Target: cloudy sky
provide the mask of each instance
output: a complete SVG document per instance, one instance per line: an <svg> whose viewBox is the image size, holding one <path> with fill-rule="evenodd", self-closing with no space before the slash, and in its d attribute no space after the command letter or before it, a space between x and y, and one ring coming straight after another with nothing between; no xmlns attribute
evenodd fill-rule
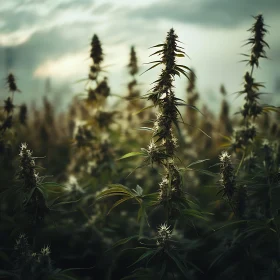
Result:
<svg viewBox="0 0 280 280"><path fill-rule="evenodd" d="M272 93L266 97L267 101L280 104L280 39L279 35L280 21L280 0L138 0L2 0L0 4L0 75L0 88L1 100L6 94L4 78L10 68L18 79L18 85L22 92L17 98L18 102L36 100L38 104L45 93L46 80L51 79L51 91L49 97L62 107L76 94L83 91L84 83L74 83L87 76L90 61L88 57L90 41L94 33L98 35L103 45L105 56L104 64L113 94L125 94L125 85L129 79L126 68L131 44L135 46L142 72L147 68L144 62L149 62L149 47L164 41L167 31L173 26L190 59L183 59L182 63L193 68L196 72L198 88L204 101L213 109L220 99L219 88L222 82L230 94L242 89L242 78L246 70L246 65L238 62L243 59L239 54L248 52L248 48L242 46L250 34L246 31L250 28L253 22L252 15L263 14L270 31L266 38L271 48L267 52L270 60L261 61L261 69L255 71L257 80L265 83L267 92ZM156 77L159 71L155 70L138 77L144 91L149 89L149 85ZM183 98L186 82L183 78L177 82L177 94ZM243 99L236 99L232 94L229 98L237 108Z"/></svg>

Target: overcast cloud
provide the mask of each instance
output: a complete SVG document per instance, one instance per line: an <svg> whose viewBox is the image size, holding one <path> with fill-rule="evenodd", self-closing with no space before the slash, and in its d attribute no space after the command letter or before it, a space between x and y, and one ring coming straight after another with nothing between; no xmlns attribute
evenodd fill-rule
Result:
<svg viewBox="0 0 280 280"><path fill-rule="evenodd" d="M279 89L280 63L280 38L278 34L280 26L280 0L143 0L139 1L119 0L11 0L0 2L0 64L0 77L5 77L8 69L12 69L18 79L19 86L23 93L18 98L18 102L34 100L40 100L44 92L44 84L47 78L51 79L53 88L67 88L67 92L59 92L60 98L67 103L75 93L82 90L84 86L73 83L87 75L89 62L88 55L90 40L95 32L100 38L106 55L104 64L108 65L107 69L112 91L118 94L124 94L128 77L126 68L130 46L135 44L140 64L149 61L150 46L164 41L167 32L172 26L182 41L191 60L183 60L185 64L194 68L198 78L198 86L204 101L213 106L221 99L217 92L223 82L230 93L241 89L242 78L247 66L238 62L241 58L238 54L249 50L241 47L245 39L249 37L248 30L253 22L251 15L263 14L270 31L266 38L271 47L267 52L271 60L261 62L261 69L256 72L256 78L266 83L268 93ZM143 90L148 90L150 82L155 79L157 72L155 71L137 78L143 85ZM178 92L183 97L186 81L182 80L178 84ZM5 96L4 81L0 87L1 96ZM279 97L274 93L270 99L280 103ZM237 107L242 100L234 103ZM7 53L12 57L7 60ZM142 65L143 71L146 65Z"/></svg>

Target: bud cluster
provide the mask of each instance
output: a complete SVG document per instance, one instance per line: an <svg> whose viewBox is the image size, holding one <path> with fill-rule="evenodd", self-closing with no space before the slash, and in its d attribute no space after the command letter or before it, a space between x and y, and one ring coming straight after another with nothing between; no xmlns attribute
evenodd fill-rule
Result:
<svg viewBox="0 0 280 280"><path fill-rule="evenodd" d="M37 172L36 171L34 158L32 156L32 152L27 148L27 144L26 143L22 143L20 147L20 154L19 152L20 160L18 176L18 177L23 183L23 187L25 191L30 190L36 187L37 187L40 182L40 178Z"/></svg>
<svg viewBox="0 0 280 280"><path fill-rule="evenodd" d="M220 184L222 188L223 196L227 196L230 201L232 199L235 192L236 186L235 188L236 183L235 179L234 168L233 168L230 156L226 151L223 151L219 157L220 161Z"/></svg>
<svg viewBox="0 0 280 280"><path fill-rule="evenodd" d="M157 245L163 247L165 246L170 239L172 234L172 231L170 230L170 226L169 226L165 223L161 225L158 228L157 241Z"/></svg>

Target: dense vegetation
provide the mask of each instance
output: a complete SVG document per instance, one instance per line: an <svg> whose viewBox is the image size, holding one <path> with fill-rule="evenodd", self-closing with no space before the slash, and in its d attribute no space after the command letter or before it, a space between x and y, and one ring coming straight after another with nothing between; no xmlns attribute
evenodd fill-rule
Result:
<svg viewBox="0 0 280 280"><path fill-rule="evenodd" d="M197 108L200 95L196 88L196 75L192 69L180 61L187 56L174 29L169 29L165 42L152 47L151 57L155 57L145 72L161 67L160 75L147 93L142 93L137 80L139 72L135 47L131 47L128 71L131 78L127 83L127 90L114 110L106 103L112 94L103 64L106 59L98 36L94 35L91 42L90 56L92 63L85 84L86 98L75 97L67 113L56 114L54 105L45 99L43 108L39 110L26 104L14 106L20 88L13 72L6 77L7 93L0 119L0 279L156 279L253 279L280 279L280 148L279 107L262 104L260 100L263 84L254 78L269 46L266 41L267 28L262 15L257 15L254 19L246 45L251 49L243 55L248 69L244 76L244 85L237 94L244 97L244 104L233 118L230 114L230 107L225 98L220 106L220 112L218 118L207 106ZM184 100L177 97L174 81L177 77L186 78L186 91ZM227 93L225 87L221 86L221 94L225 97Z"/></svg>

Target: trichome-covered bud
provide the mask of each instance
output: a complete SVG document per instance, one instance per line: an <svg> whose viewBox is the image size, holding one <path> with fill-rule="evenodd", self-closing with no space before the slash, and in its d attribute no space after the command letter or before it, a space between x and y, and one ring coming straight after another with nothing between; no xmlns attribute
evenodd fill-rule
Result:
<svg viewBox="0 0 280 280"><path fill-rule="evenodd" d="M234 168L233 168L230 156L227 151L223 151L219 157L220 161L220 179L221 191L219 191L223 193L223 196L227 196L229 200L231 200L235 192L235 186L236 182L235 179Z"/></svg>
<svg viewBox="0 0 280 280"><path fill-rule="evenodd" d="M146 154L147 154L148 159L150 163L150 164L157 163L162 163L162 162L166 157L165 153L162 151L161 147L156 145L156 144L152 139L150 143L147 148L147 149L142 148L141 150Z"/></svg>
<svg viewBox="0 0 280 280"><path fill-rule="evenodd" d="M158 228L157 241L157 245L160 246L164 247L169 240L170 240L172 233L171 229L170 231L170 226L169 226L165 223L161 225Z"/></svg>
<svg viewBox="0 0 280 280"><path fill-rule="evenodd" d="M169 181L166 175L162 180L159 185L160 189L159 187L159 196L158 198L161 203L165 203L171 199L171 193L169 189Z"/></svg>
<svg viewBox="0 0 280 280"><path fill-rule="evenodd" d="M20 162L18 176L19 179L22 180L24 190L31 190L37 186L39 182L39 175L36 173L35 164L34 158L32 157L32 153L28 148L27 150L27 145L26 143L22 143L20 147L20 152L19 154L20 158Z"/></svg>

